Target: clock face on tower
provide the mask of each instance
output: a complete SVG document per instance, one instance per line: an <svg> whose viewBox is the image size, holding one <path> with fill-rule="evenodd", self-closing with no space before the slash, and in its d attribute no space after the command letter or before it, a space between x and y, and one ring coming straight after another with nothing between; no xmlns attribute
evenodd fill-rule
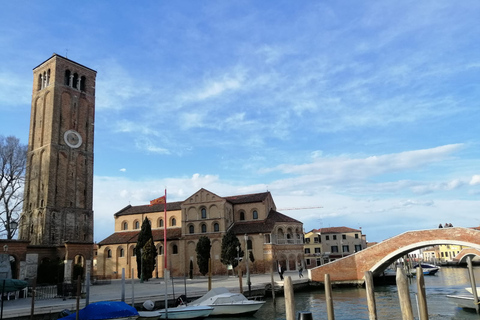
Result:
<svg viewBox="0 0 480 320"><path fill-rule="evenodd" d="M72 148L79 148L82 143L82 139L80 135L77 131L73 130L69 130L65 132L64 136L64 140L67 145Z"/></svg>

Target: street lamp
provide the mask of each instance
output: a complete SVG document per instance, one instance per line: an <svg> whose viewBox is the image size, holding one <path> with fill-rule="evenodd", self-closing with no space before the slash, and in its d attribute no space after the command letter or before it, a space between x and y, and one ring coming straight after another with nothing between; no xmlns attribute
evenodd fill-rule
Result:
<svg viewBox="0 0 480 320"><path fill-rule="evenodd" d="M235 247L237 248L237 259L236 257L237 262L237 266L239 266L240 262L239 252L240 250L240 246ZM239 269L237 269L237 274L238 278L240 276Z"/></svg>
<svg viewBox="0 0 480 320"><path fill-rule="evenodd" d="M7 233L7 238L10 239L13 237L14 231L15 230L16 230L18 226L18 222L14 220L11 220L9 223L9 231Z"/></svg>
<svg viewBox="0 0 480 320"><path fill-rule="evenodd" d="M244 235L246 254L246 260L245 258L247 277L247 281L249 294L249 298L251 295L251 284L250 280L249 263L249 259L248 242L248 238L247 234Z"/></svg>

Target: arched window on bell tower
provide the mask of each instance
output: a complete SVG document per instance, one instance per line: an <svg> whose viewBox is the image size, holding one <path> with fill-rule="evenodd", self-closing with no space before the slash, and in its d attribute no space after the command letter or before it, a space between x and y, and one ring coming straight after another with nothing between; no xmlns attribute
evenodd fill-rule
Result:
<svg viewBox="0 0 480 320"><path fill-rule="evenodd" d="M85 92L86 90L86 77L84 76L83 75L80 79L80 91Z"/></svg>
<svg viewBox="0 0 480 320"><path fill-rule="evenodd" d="M43 80L43 75L40 73L38 76L37 92L38 90L39 92L42 88Z"/></svg>
<svg viewBox="0 0 480 320"><path fill-rule="evenodd" d="M76 89L80 89L78 87L79 77L77 73L74 73L73 78L73 82L71 86Z"/></svg>
<svg viewBox="0 0 480 320"><path fill-rule="evenodd" d="M70 86L70 82L71 74L70 70L67 69L65 72L64 83L64 85L69 86Z"/></svg>

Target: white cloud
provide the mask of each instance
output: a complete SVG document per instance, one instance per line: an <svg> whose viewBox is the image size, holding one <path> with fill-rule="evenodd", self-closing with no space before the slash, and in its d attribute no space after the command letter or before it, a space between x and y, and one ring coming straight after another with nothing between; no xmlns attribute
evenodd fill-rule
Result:
<svg viewBox="0 0 480 320"><path fill-rule="evenodd" d="M472 177L469 183L471 185L479 185L480 183L480 175L476 175L472 176Z"/></svg>
<svg viewBox="0 0 480 320"><path fill-rule="evenodd" d="M393 154L366 157L366 158L331 157L317 158L313 163L298 165L280 165L274 168L266 169L265 172L274 171L278 171L312 177L324 182L362 180L371 177L383 174L419 168L448 159L454 153L462 148L463 144L452 144L428 149L409 151Z"/></svg>
<svg viewBox="0 0 480 320"><path fill-rule="evenodd" d="M223 75L220 79L211 79L207 80L205 86L195 93L192 97L195 100L203 100L215 97L227 92L236 90L241 88L244 77L243 73L241 72L239 73L235 73L232 75L227 74Z"/></svg>
<svg viewBox="0 0 480 320"><path fill-rule="evenodd" d="M122 172L126 172L128 170L126 168L122 168L118 171Z"/></svg>

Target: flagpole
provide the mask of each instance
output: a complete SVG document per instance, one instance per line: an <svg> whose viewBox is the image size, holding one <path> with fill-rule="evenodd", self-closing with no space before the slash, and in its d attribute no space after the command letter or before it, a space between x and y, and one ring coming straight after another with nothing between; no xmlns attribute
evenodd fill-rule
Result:
<svg viewBox="0 0 480 320"><path fill-rule="evenodd" d="M164 213L164 268L167 269L168 269L167 264L167 192L165 188L165 194Z"/></svg>
<svg viewBox="0 0 480 320"><path fill-rule="evenodd" d="M167 194L166 189L165 187L164 204L164 270L163 270L165 285L165 318L168 319L168 288L169 274L167 266Z"/></svg>

